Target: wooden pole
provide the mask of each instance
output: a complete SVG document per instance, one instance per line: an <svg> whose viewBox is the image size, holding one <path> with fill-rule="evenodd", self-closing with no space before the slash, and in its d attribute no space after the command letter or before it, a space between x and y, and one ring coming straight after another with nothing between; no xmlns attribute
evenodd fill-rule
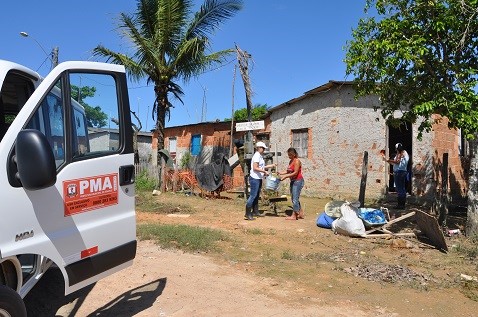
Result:
<svg viewBox="0 0 478 317"><path fill-rule="evenodd" d="M440 199L439 206L439 211L438 209L439 215L438 222L442 227L446 227L446 223L448 214L448 153L444 153L442 161L441 182L441 187L439 201Z"/></svg>
<svg viewBox="0 0 478 317"><path fill-rule="evenodd" d="M234 72L232 86L232 101L231 120L230 139L230 146L229 153L229 157L232 157L233 153L233 142L234 122L234 98L235 82L237 65L235 65L234 68Z"/></svg>
<svg viewBox="0 0 478 317"><path fill-rule="evenodd" d="M360 207L364 207L365 194L367 178L368 156L368 152L364 150L362 169L362 173L360 187L359 197Z"/></svg>

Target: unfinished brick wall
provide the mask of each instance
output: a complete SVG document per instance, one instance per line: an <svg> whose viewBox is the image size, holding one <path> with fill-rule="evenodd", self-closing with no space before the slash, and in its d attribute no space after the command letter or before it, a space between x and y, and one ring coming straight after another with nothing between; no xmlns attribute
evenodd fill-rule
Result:
<svg viewBox="0 0 478 317"><path fill-rule="evenodd" d="M443 186L441 183L442 176L443 156L444 153L448 153L448 189L450 194L455 200L466 199L467 193L467 179L469 164L467 159L460 155L460 151L459 147L460 141L460 136L458 131L447 128L448 118L435 116L434 119L440 119L440 124L435 124L433 127L433 139L432 146L434 150L433 156L434 164L434 173L438 188L439 189Z"/></svg>
<svg viewBox="0 0 478 317"><path fill-rule="evenodd" d="M191 150L191 139L193 135L201 135L201 154L195 158L195 164L205 164L209 163L216 158L218 154L223 154L229 157L229 153L231 138L231 122L208 122L196 124L165 128L165 148L169 150L169 138L176 137L176 148L175 161L178 166L183 155ZM244 187L244 175L241 166L237 166L233 171L233 187ZM265 133L270 126L270 119L265 118L265 129L254 131L254 133ZM235 139L242 138L245 132L234 132L233 137ZM154 140L153 145L157 149L157 142L155 142L155 135L153 135ZM237 152L233 143L233 155Z"/></svg>
<svg viewBox="0 0 478 317"><path fill-rule="evenodd" d="M385 183L385 165L379 154L386 145L386 126L383 120L375 121L381 115L373 110L373 106L378 105L378 97L372 97L362 98L358 100L354 100L354 92L350 84L314 94L273 111L271 115L271 143L277 143L282 152L292 145L291 130L296 129L308 129L309 133L308 157L301 158L306 185L303 190L304 194L313 196L339 198L358 198L361 176L364 150L368 152L368 172L366 198L375 198L383 195ZM279 165L283 169L288 165L288 159L285 155L279 159Z"/></svg>

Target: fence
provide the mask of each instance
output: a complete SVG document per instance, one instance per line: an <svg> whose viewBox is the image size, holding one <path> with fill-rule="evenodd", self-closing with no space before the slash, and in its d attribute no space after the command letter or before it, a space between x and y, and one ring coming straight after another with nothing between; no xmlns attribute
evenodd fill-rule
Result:
<svg viewBox="0 0 478 317"><path fill-rule="evenodd" d="M146 162L142 162L135 164L135 175L138 176L142 174L143 173L145 173L147 177L153 179L157 182L159 173L159 167L150 163Z"/></svg>

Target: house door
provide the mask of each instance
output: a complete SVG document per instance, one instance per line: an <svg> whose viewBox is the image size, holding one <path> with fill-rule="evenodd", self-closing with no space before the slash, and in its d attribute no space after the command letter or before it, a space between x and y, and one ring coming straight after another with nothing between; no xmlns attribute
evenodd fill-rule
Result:
<svg viewBox="0 0 478 317"><path fill-rule="evenodd" d="M410 169L412 165L411 161L412 155L412 144L413 146L412 137L412 125L408 122L402 124L397 128L388 125L389 132L388 137L388 145L389 157L392 158L395 156L396 151L395 147L396 143L401 143L409 155L410 159L409 167ZM388 192L394 192L396 191L394 183L393 170L393 166L391 163L389 166L389 177ZM407 183L407 192L411 194L411 181Z"/></svg>
<svg viewBox="0 0 478 317"><path fill-rule="evenodd" d="M196 156L200 154L201 150L201 135L199 134L195 135L193 135L191 139L191 155Z"/></svg>

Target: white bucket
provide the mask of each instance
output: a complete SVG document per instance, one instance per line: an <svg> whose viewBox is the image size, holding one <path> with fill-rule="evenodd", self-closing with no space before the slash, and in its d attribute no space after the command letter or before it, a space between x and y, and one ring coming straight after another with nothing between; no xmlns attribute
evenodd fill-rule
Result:
<svg viewBox="0 0 478 317"><path fill-rule="evenodd" d="M275 175L270 174L266 179L266 189L275 191L278 189L280 182L280 178Z"/></svg>

